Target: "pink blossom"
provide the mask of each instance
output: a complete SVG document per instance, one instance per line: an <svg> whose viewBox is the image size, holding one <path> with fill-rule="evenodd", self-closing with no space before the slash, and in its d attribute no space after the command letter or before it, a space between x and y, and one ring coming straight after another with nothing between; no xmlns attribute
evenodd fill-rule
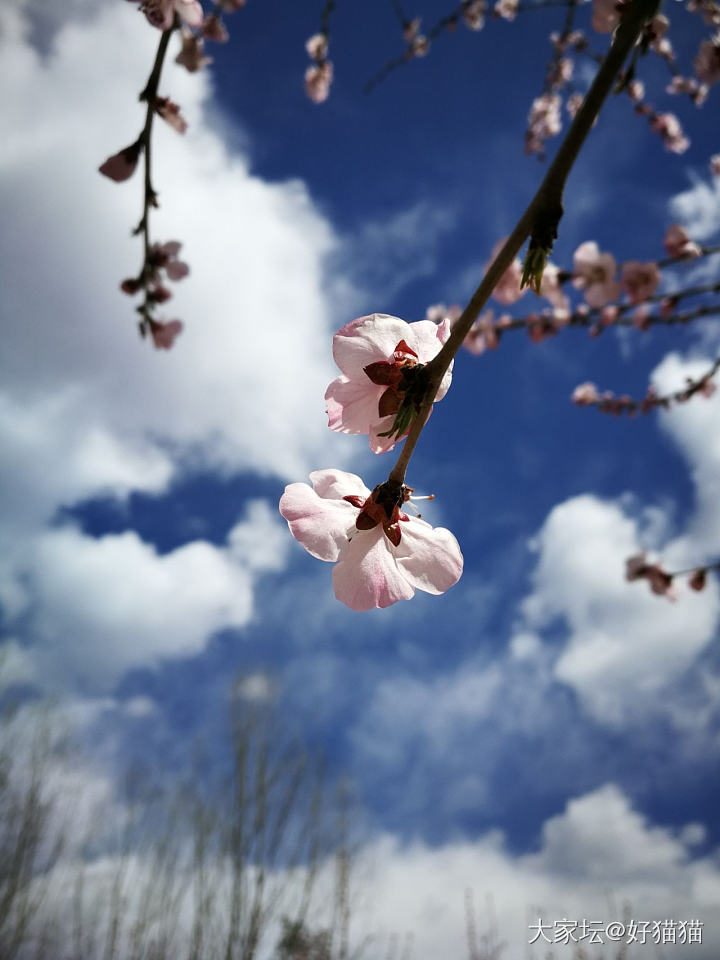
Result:
<svg viewBox="0 0 720 960"><path fill-rule="evenodd" d="M652 592L657 595L666 596L671 600L675 599L672 589L672 576L662 569L659 564L649 564L646 559L646 554L643 552L626 560L626 579L630 582L640 579L647 579Z"/></svg>
<svg viewBox="0 0 720 960"><path fill-rule="evenodd" d="M573 93L568 98L566 102L566 109L571 117L574 118L582 105L584 98L582 94L578 93Z"/></svg>
<svg viewBox="0 0 720 960"><path fill-rule="evenodd" d="M409 516L401 510L413 491L404 486L379 485L371 492L357 475L327 468L310 474L312 487L304 483L293 483L286 488L278 506L296 540L313 556L327 562L334 562L333 581L335 597L353 610L360 611L387 607L402 599L410 599L417 589L433 594L443 593L459 580L463 567L463 557L455 537L445 528L434 528L423 520Z"/></svg>
<svg viewBox="0 0 720 960"><path fill-rule="evenodd" d="M714 0L688 0L687 5L688 11L701 13L705 23L709 25L720 26L720 8Z"/></svg>
<svg viewBox="0 0 720 960"><path fill-rule="evenodd" d="M604 327L611 326L616 323L620 313L619 307L614 304L605 306L601 309L600 316L601 325Z"/></svg>
<svg viewBox="0 0 720 960"><path fill-rule="evenodd" d="M494 289L492 296L502 304L509 305L516 302L525 294L526 290L521 287L522 271L522 263L516 258L507 269ZM503 238L497 242L492 251L486 269L494 260L504 245L507 238Z"/></svg>
<svg viewBox="0 0 720 960"><path fill-rule="evenodd" d="M711 173L716 176L720 176L720 153L715 155L711 156L709 164Z"/></svg>
<svg viewBox="0 0 720 960"><path fill-rule="evenodd" d="M413 392L421 382L417 379L424 365L435 357L450 334L450 322L446 318L439 325L427 320L407 323L401 319L383 314L373 314L352 321L340 329L333 338L333 357L342 374L329 385L325 395L329 428L339 432L353 434L369 434L370 447L376 454L391 450L398 438L379 435L391 430L403 403L414 403ZM444 376L434 401L441 400L449 388L452 377L452 365Z"/></svg>
<svg viewBox="0 0 720 960"><path fill-rule="evenodd" d="M698 244L694 243L690 238L686 230L680 224L673 224L669 226L663 241L663 244L669 256L675 258L692 258L700 256L702 251Z"/></svg>
<svg viewBox="0 0 720 960"><path fill-rule="evenodd" d="M245 6L247 0L216 0L216 3L220 10L227 13L232 13Z"/></svg>
<svg viewBox="0 0 720 960"><path fill-rule="evenodd" d="M204 55L204 46L203 39L189 31L184 30L182 34L182 47L181 51L175 59L175 62L183 66L191 73L197 72L213 62L211 58Z"/></svg>
<svg viewBox="0 0 720 960"><path fill-rule="evenodd" d="M660 281L660 272L657 264L653 262L641 263L637 261L630 261L623 264L621 277L623 286L631 303L638 304L652 296Z"/></svg>
<svg viewBox="0 0 720 960"><path fill-rule="evenodd" d="M187 128L187 123L181 114L179 105L168 98L156 97L154 104L156 112L174 129L180 134L184 134Z"/></svg>
<svg viewBox="0 0 720 960"><path fill-rule="evenodd" d="M601 33L612 33L619 22L620 18L619 6L617 0L593 0L592 9L592 26L595 31Z"/></svg>
<svg viewBox="0 0 720 960"><path fill-rule="evenodd" d="M638 80L633 80L628 84L627 91L632 101L637 104L643 100L645 93L645 87L643 82Z"/></svg>
<svg viewBox="0 0 720 960"><path fill-rule="evenodd" d="M308 67L305 73L305 87L306 93L310 100L316 103L321 103L327 100L329 95L331 82L333 77L333 67L330 61L325 60L321 63L312 65Z"/></svg>
<svg viewBox="0 0 720 960"><path fill-rule="evenodd" d="M573 260L573 284L578 288L584 290L584 297L590 307L599 308L620 296L620 285L615 281L616 267L616 261L610 253L600 253L597 243L593 241L588 241L581 244L575 252Z"/></svg>
<svg viewBox="0 0 720 960"><path fill-rule="evenodd" d="M173 25L176 12L184 22L193 27L198 27L202 24L203 12L201 4L195 0L142 0L141 8L152 25L164 31L170 29Z"/></svg>
<svg viewBox="0 0 720 960"><path fill-rule="evenodd" d="M316 33L307 40L305 45L307 53L311 59L318 61L322 61L326 59L328 51L328 36L324 33Z"/></svg>
<svg viewBox="0 0 720 960"><path fill-rule="evenodd" d="M652 43L652 46L654 50L668 62L671 63L675 61L675 56L673 48L669 38L665 37Z"/></svg>
<svg viewBox="0 0 720 960"><path fill-rule="evenodd" d="M540 295L547 299L558 311L567 311L569 307L569 300L567 296L564 292L561 280L562 272L557 266L551 263L547 263L544 269L543 274Z"/></svg>
<svg viewBox="0 0 720 960"><path fill-rule="evenodd" d="M514 21L519 5L519 0L497 0L494 9L495 15L509 21Z"/></svg>
<svg viewBox="0 0 720 960"><path fill-rule="evenodd" d="M140 279L130 277L132 278L126 278L121 282L120 287L121 290L128 295L135 295L142 288L142 283Z"/></svg>
<svg viewBox="0 0 720 960"><path fill-rule="evenodd" d="M181 244L177 241L170 241L163 244L156 243L151 246L148 258L148 263L151 273L147 280L154 282L159 282L159 270L164 269L169 280L179 281L189 274L189 266L176 258L181 248Z"/></svg>
<svg viewBox="0 0 720 960"><path fill-rule="evenodd" d="M491 309L484 312L473 324L463 342L463 346L472 354L479 355L488 350L496 349L499 344L499 338L496 326L493 321L494 313Z"/></svg>
<svg viewBox="0 0 720 960"><path fill-rule="evenodd" d="M574 64L572 59L566 57L562 57L553 63L551 70L548 73L546 80L548 87L553 91L558 90L565 86L571 78L573 73Z"/></svg>
<svg viewBox="0 0 720 960"><path fill-rule="evenodd" d="M701 82L711 85L720 80L720 36L716 36L712 41L703 41L700 46L698 53L693 63L697 75Z"/></svg>
<svg viewBox="0 0 720 960"><path fill-rule="evenodd" d="M648 41L653 49L662 55L668 53L668 48L664 46L662 42L666 35L670 25L669 19L662 14L656 14L651 21L645 28L644 35L644 39Z"/></svg>
<svg viewBox="0 0 720 960"><path fill-rule="evenodd" d="M463 6L462 13L463 20L467 27L474 31L478 31L484 26L484 16L487 6L486 0L466 0Z"/></svg>
<svg viewBox="0 0 720 960"><path fill-rule="evenodd" d="M202 26L202 32L204 37L209 40L214 42L223 43L227 42L229 38L229 34L221 19L215 14L210 14L204 20Z"/></svg>
<svg viewBox="0 0 720 960"><path fill-rule="evenodd" d="M553 312L545 310L540 314L529 314L526 319L527 332L529 337L533 343L541 343L548 337L553 336L557 333L557 329Z"/></svg>
<svg viewBox="0 0 720 960"><path fill-rule="evenodd" d="M426 37L419 32L421 22L420 18L416 18L406 24L403 31L404 39L408 47L409 53L413 56L421 57L426 55L429 50L429 42Z"/></svg>
<svg viewBox="0 0 720 960"><path fill-rule="evenodd" d="M139 141L136 142L118 152L118 153L110 157L98 168L100 173L108 177L116 182L121 182L127 180L133 173L137 165L138 159L143 144Z"/></svg>
<svg viewBox="0 0 720 960"><path fill-rule="evenodd" d="M685 136L679 121L677 117L671 113L657 114L651 121L651 128L661 136L664 145L667 150L678 154L686 151L690 145L690 141Z"/></svg>
<svg viewBox="0 0 720 960"><path fill-rule="evenodd" d="M666 88L666 92L673 95L682 94L688 94L696 98L699 96L699 83L693 78L687 78L676 74L672 79Z"/></svg>
<svg viewBox="0 0 720 960"><path fill-rule="evenodd" d="M532 103L528 118L528 128L526 133L525 146L526 153L543 153L544 141L557 134L562 130L561 112L560 114L561 99L557 94L547 93L535 99Z"/></svg>
<svg viewBox="0 0 720 960"><path fill-rule="evenodd" d="M591 382L586 382L577 386L573 392L572 397L572 402L580 406L596 404L600 398L596 386Z"/></svg>
<svg viewBox="0 0 720 960"><path fill-rule="evenodd" d="M154 345L158 349L170 349L178 335L182 332L183 326L182 322L178 320L173 320L166 323L150 320L150 330Z"/></svg>

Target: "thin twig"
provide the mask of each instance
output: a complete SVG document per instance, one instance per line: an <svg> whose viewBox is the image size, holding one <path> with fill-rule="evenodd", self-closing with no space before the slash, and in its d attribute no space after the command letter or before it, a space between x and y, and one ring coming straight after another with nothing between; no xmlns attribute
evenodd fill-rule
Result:
<svg viewBox="0 0 720 960"><path fill-rule="evenodd" d="M632 49L646 21L654 14L657 4L656 0L632 0L616 31L612 45L537 192L487 271L483 279L453 328L447 341L439 353L426 367L427 385L425 396L413 421L399 458L388 477L388 484L403 485L408 464L428 416L434 399L443 377L484 305L543 214L561 206L565 183L586 138L629 53Z"/></svg>

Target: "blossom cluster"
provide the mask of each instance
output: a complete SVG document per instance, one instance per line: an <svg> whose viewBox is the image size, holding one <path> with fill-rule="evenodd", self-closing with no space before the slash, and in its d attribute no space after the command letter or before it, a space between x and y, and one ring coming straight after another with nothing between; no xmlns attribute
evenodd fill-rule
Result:
<svg viewBox="0 0 720 960"><path fill-rule="evenodd" d="M626 559L626 580L630 582L641 580L646 580L652 592L659 596L664 596L671 600L676 600L676 595L673 589L673 583L679 574L669 573L658 563L649 563L645 551ZM707 572L712 567L699 567L689 572L689 586L696 591L701 591L705 588L707 580Z"/></svg>
<svg viewBox="0 0 720 960"><path fill-rule="evenodd" d="M322 103L328 99L331 84L333 77L333 65L328 59L329 35L325 32L320 32L310 37L306 43L306 51L313 62L307 69L305 73L305 90L310 100L316 103Z"/></svg>
<svg viewBox="0 0 720 960"><path fill-rule="evenodd" d="M405 484L389 480L370 491L358 476L331 468L310 474L311 487L301 482L288 485L280 501L280 510L293 535L311 555L334 564L333 581L336 597L355 611L384 607L413 596L416 589L439 595L459 580L464 560L455 537L445 528L436 528L409 513L414 491ZM390 315L374 314L347 323L333 337L333 355L341 373L329 386L325 395L329 428L337 432L368 435L372 451L379 454L391 450L408 432L427 393L427 365L438 355L450 332L449 320L437 324L428 320L409 323ZM452 376L451 366L443 377L433 400L440 400L449 388Z"/></svg>
<svg viewBox="0 0 720 960"><path fill-rule="evenodd" d="M674 403L684 403L697 393L709 399L716 391L716 386L709 378L705 377L698 381L689 380L685 388L673 394L665 396L658 395L654 388L650 387L642 400L637 401L626 395L618 396L609 391L600 393L592 382L587 382L577 386L571 398L575 404L581 406L594 406L602 412L617 415L627 414L631 416L639 412L645 414L657 408L668 409Z"/></svg>
<svg viewBox="0 0 720 960"><path fill-rule="evenodd" d="M718 251L716 247L703 248L691 238L680 224L671 224L662 242L669 258L665 261L627 261L619 266L614 256L601 250L595 241L585 241L575 250L572 269L562 269L551 262L545 266L540 294L551 306L518 318L503 312L496 318L492 308L486 311L474 322L462 345L474 355L497 347L503 334L509 330L524 328L532 341L538 343L567 327L586 327L593 337L615 324L631 325L640 330L647 330L654 323L685 323L699 316L720 312L720 304L703 305L685 313L677 312L678 304L685 298L720 292L720 284L712 282L700 287L681 288L665 294L659 292L662 281L662 266L692 260ZM527 294L527 288L522 287L522 263L516 258L502 276L493 293L493 298L504 306L511 306ZM437 323L444 319L453 324L460 315L460 307L437 304L427 308L426 318ZM582 295L583 301L571 307L569 291L564 288L574 288ZM501 240L493 249L490 260L494 259L505 241Z"/></svg>
<svg viewBox="0 0 720 960"><path fill-rule="evenodd" d="M145 155L144 199L142 216L134 232L143 236L145 256L138 275L121 281L121 290L128 295L143 293L143 302L136 308L140 316L139 329L142 336L148 335L157 349L169 349L184 327L180 320L162 321L155 316L156 307L171 298L171 292L163 283L163 271L167 280L178 281L188 274L189 266L176 258L181 246L177 240L161 244L150 240L150 210L159 206L158 195L152 184L149 162L152 121L156 114L179 134L186 133L187 125L177 102L157 94L161 71L170 35L177 30L181 30L181 48L175 59L176 63L193 74L213 62L204 52L204 40L225 43L229 35L221 17L221 13L231 13L244 6L246 0L216 0L216 12L205 15L200 0L130 0L136 3L150 24L162 32L156 61L147 84L139 99L146 104L146 118L142 131L135 141L108 158L99 168L99 172L115 182L127 181L133 174L141 157Z"/></svg>

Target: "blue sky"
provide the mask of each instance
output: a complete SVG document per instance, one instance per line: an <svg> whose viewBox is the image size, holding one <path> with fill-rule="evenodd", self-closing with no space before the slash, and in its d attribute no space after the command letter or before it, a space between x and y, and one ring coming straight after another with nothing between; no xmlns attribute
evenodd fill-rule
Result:
<svg viewBox="0 0 720 960"><path fill-rule="evenodd" d="M550 29L559 29L564 11L537 11L440 38L427 57L400 68L369 96L362 86L402 44L389 3L338 4L330 37L336 79L328 103L314 106L303 95L304 41L319 27L320 5L252 1L228 21L232 36L207 73L192 77L169 63L160 88L182 104L191 126L185 139L157 130L158 240L180 238L192 271L170 304L187 328L173 350L160 356L136 338L131 305L116 284L137 267L138 243L127 237L140 209L139 178L117 186L94 174L101 160L133 138L142 119L135 95L145 81L157 36L129 3L71 4L62 22L48 3L30 0L0 13L2 124L8 146L0 158L3 351L0 432L9 467L2 478L0 605L5 699L51 697L78 720L88 753L67 759L119 798L123 769L136 761L171 781L188 771L190 742L206 745L208 786L221 784L227 760L227 710L234 697L272 702L280 720L352 782L363 812L363 850L380 865L375 921L392 930L416 929L419 960L463 949L463 889L492 892L511 960L525 955L524 908L540 901L559 917L603 912L607 886L655 918L699 916L707 923L707 956L719 946L720 830L716 809L720 723L717 585L671 603L623 580L624 558L645 546L677 568L712 559L720 546L720 399L698 399L667 414L620 420L572 406L569 395L583 380L639 397L651 380L664 391L706 368L718 344L712 321L687 331L609 332L594 340L573 329L539 345L514 332L490 355L457 357L452 388L424 431L408 480L436 496L423 515L456 533L465 557L465 574L454 589L362 615L344 609L332 597L330 566L313 560L290 537L276 507L284 485L328 465L359 472L370 487L384 478L394 460L370 455L365 438L330 435L325 426L322 393L332 377L331 332L354 317L377 311L420 320L429 304L467 300L496 241L511 229L545 169L521 150L527 107L541 90ZM622 96L611 100L571 176L554 262L569 267L578 243L593 238L620 260L660 258L666 225L679 218L703 242L719 242L720 192L706 161L719 150L714 92L701 110L665 94L666 68L650 58L640 67L652 103L679 114L693 145L685 156L670 155ZM703 33L699 19L672 5L673 43L688 65ZM448 11L444 3L424 0L424 25ZM519 315L541 303L529 293L514 310ZM608 37L592 34L591 48L603 50ZM393 900L399 883L413 896Z"/></svg>

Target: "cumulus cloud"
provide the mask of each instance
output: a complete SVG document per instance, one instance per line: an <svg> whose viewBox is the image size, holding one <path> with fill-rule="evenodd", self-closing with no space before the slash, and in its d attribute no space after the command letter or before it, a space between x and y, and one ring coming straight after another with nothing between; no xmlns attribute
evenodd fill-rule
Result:
<svg viewBox="0 0 720 960"><path fill-rule="evenodd" d="M681 222L696 241L706 241L720 229L720 181L717 177L707 180L694 176L692 186L676 195L670 202L671 215Z"/></svg>
<svg viewBox="0 0 720 960"><path fill-rule="evenodd" d="M134 492L165 495L179 476L194 469L298 477L330 458L322 396L333 373L330 355L331 302L324 266L338 241L301 182L269 183L250 172L248 156L230 150L227 124L211 106L210 74L191 76L169 62L160 89L180 102L191 127L184 139L158 121L152 162L162 205L152 219L157 240L181 239L192 271L168 306L187 326L171 352L158 352L137 337L132 301L119 292L119 280L137 272L142 249L130 232L140 215L141 175L117 185L96 173L100 162L136 137L144 114L136 99L151 65L158 36L131 4L75 2L59 18L43 15L42 6L32 0L0 10L0 123L4 144L0 164L3 352L0 361L0 442L13 468L1 476L0 536L8 546L0 559L0 603L6 622L29 628L45 673L53 663L62 675L93 677L107 684L127 667L199 650L213 630L246 624L252 616L254 578L284 565L286 538L267 503L255 502L221 547L195 540L163 556L132 531L96 539L73 527L52 527L58 510L97 496L124 498Z"/></svg>
<svg viewBox="0 0 720 960"><path fill-rule="evenodd" d="M23 37L23 21L5 11L1 69L3 88L15 92L2 103L2 124L9 138L0 165L3 187L2 253L6 271L4 321L6 334L2 380L12 397L55 403L71 385L77 396L61 421L76 431L103 428L130 445L156 438L198 452L207 465L288 473L302 472L325 439L321 397L329 376L328 303L323 284L323 262L335 243L331 227L318 215L302 183L269 184L250 174L246 157L231 154L206 118L210 79L170 68L163 83L182 104L192 126L184 139L158 122L154 173L162 205L154 220L157 239L186 239L185 253L193 271L169 306L186 320L186 332L169 355L159 355L134 335L132 302L118 293L119 280L136 272L140 244L127 235L139 216L140 184L137 177L124 184L113 184L95 172L105 156L132 140L143 119L135 95L146 74L156 36L128 4L102 9L94 19L69 25L56 36L50 54L42 59ZM95 82L101 63L103 83Z"/></svg>
<svg viewBox="0 0 720 960"><path fill-rule="evenodd" d="M720 609L717 585L712 579L703 593L693 593L682 578L677 583L678 602L673 604L651 594L645 582L629 584L624 579L625 560L644 549L656 548L667 570L689 569L715 559L720 539L720 396L699 397L659 414L661 426L685 458L694 483L695 501L685 530L675 531L667 511L653 506L639 512L633 496L607 502L589 494L573 498L553 508L533 544L537 552L532 591L523 604L523 626L544 635L562 637L554 667L555 678L573 688L586 710L597 720L614 726L658 715L658 711L679 718L681 711L673 695L673 689L715 637ZM673 352L653 371L652 382L659 395L674 391L708 371L712 358L685 359ZM704 700L713 692L705 689Z"/></svg>
<svg viewBox="0 0 720 960"><path fill-rule="evenodd" d="M718 619L718 596L715 584L699 595L684 589L680 602L675 604L651 594L645 582L630 584L624 580L625 559L638 553L643 543L637 521L626 514L621 505L587 495L568 500L552 510L537 537L538 561L533 577L534 589L523 605L527 622L538 631L559 624L565 640L554 668L556 678L571 686L579 695L583 704L597 720L620 725L660 707L665 689L713 639ZM682 539L666 543L662 556L670 569L683 569L694 562L689 544Z"/></svg>
<svg viewBox="0 0 720 960"><path fill-rule="evenodd" d="M699 555L697 561L714 558L720 545L720 429L720 395L716 393L710 398L697 397L692 401L660 415L662 426L685 457L695 485L696 502L688 533L693 548ZM713 361L712 357L684 358L675 352L668 355L654 371L652 381L657 391L664 393L684 388L687 378L697 379L706 373Z"/></svg>
<svg viewBox="0 0 720 960"><path fill-rule="evenodd" d="M246 517L230 530L225 547L200 540L189 542L163 555L132 531L95 538L70 525L45 530L27 545L22 565L25 603L20 610L26 633L37 647L35 654L39 676L53 685L70 681L107 688L128 668L155 664L167 657L192 655L202 650L208 637L220 629L245 626L253 616L253 588L255 578L263 572L282 568L288 544L279 521L265 500L249 503Z"/></svg>
<svg viewBox="0 0 720 960"><path fill-rule="evenodd" d="M622 920L622 904L629 901L632 917L637 921L698 918L705 922L702 946L692 946L699 956L714 956L720 941L720 929L712 901L720 873L716 856L692 860L686 831L676 832L649 824L614 784L606 784L588 794L570 799L563 811L545 822L538 852L517 856L507 850L502 834L492 831L474 842L456 842L435 849L419 841L405 845L388 836L364 852L374 865L373 891L367 915L383 930L414 933L414 956L421 960L466 955L465 891L473 891L476 906L491 898L497 929L497 939L505 942L507 960L519 960L528 956L529 922L537 923L538 915L551 929L555 919ZM480 934L487 930L493 919L480 907L475 922ZM683 947L663 947L669 956L683 956ZM539 945L538 956L551 949L543 940ZM646 946L647 956L655 956L655 944Z"/></svg>

